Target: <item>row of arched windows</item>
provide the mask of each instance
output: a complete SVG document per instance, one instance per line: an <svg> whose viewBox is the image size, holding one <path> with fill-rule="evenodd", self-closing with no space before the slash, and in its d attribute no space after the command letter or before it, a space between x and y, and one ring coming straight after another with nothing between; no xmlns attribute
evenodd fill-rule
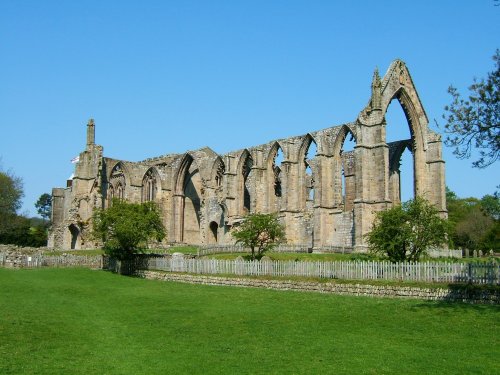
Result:
<svg viewBox="0 0 500 375"><path fill-rule="evenodd" d="M276 143L268 158L268 191L267 206L272 212L274 208L279 209L281 199L284 193L284 173L287 171L283 169L284 154L280 145ZM314 203L316 186L319 181L315 175L314 159L317 154L317 146L315 140L309 136L309 144L305 147L302 171L300 175L304 192L299 195L307 208ZM350 185L349 176L345 173L352 167L345 164L353 161L352 156L348 157L348 153L352 154L355 144L355 140L352 132L346 131L340 153L341 187L334 183L344 208L350 207L347 201L348 190L354 188ZM240 174L242 182L238 191L242 196L240 209L242 213L252 211L256 209L252 204L252 195L256 194L252 186L252 176L254 163L251 155L247 152L241 157L245 159L241 164ZM155 170L151 167L145 174L142 181L141 202L156 201L160 184ZM115 166L111 175L111 181L108 187L108 198L110 202L113 198L125 199L125 181L120 163ZM214 167L215 174L214 179L216 188L222 188L225 171L224 162L219 158L217 167ZM265 198L256 195L256 200ZM348 194L353 195L353 190Z"/></svg>

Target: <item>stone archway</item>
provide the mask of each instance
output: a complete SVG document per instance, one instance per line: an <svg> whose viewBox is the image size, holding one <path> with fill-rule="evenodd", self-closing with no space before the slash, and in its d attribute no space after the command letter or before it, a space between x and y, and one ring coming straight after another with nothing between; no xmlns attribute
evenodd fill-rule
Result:
<svg viewBox="0 0 500 375"><path fill-rule="evenodd" d="M172 224L175 241L191 244L201 244L201 220L202 222L201 212L203 199L202 195L203 189L203 184L198 165L190 154L185 154L181 162L175 178L173 206L174 218Z"/></svg>

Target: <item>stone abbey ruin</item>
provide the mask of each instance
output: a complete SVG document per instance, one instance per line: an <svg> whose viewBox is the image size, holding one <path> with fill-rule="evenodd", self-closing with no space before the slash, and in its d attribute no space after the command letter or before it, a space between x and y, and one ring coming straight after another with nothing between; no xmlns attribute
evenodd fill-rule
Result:
<svg viewBox="0 0 500 375"><path fill-rule="evenodd" d="M99 245L90 237L91 219L94 208L109 206L112 197L135 202L153 201L158 203L168 235L168 243L205 244L229 244L234 242L230 231L249 213L257 212L266 213L277 212L285 226L288 243L319 249L332 246L349 247L361 252L366 250L364 235L370 231L376 213L401 202L400 183L400 159L405 149L410 149L413 159L414 192L432 202L442 215L446 217L445 176L441 137L429 128L427 117L406 65L398 59L391 64L383 79L375 70L371 86L371 96L367 105L353 122L220 155L207 147L182 154L171 154L136 162L113 159L103 156L103 147L95 144L95 125L91 119L87 126L87 142L85 150L80 153L73 178L67 181L67 188L53 188L52 227L49 237L49 247L65 249L93 248ZM405 113L412 139L386 143L386 116L389 104L396 99ZM356 144L353 151L343 152L343 146L347 136L352 137ZM314 142L317 151L315 156L308 152ZM283 161L278 165L277 154L282 153Z"/></svg>

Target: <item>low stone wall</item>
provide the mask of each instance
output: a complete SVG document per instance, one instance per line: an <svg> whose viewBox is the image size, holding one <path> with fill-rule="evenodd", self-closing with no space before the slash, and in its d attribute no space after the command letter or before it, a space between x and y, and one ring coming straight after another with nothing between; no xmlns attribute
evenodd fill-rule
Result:
<svg viewBox="0 0 500 375"><path fill-rule="evenodd" d="M22 254L40 254L46 251L53 251L53 249L49 249L46 247L24 247L15 245L7 244L0 244L0 253L14 252Z"/></svg>
<svg viewBox="0 0 500 375"><path fill-rule="evenodd" d="M374 285L334 283L330 282L325 283L315 282L305 282L285 280L272 280L241 278L234 278L165 273L154 271L137 271L134 275L147 279L209 285L248 287L281 290L305 291L343 295L397 298L404 298L445 301L462 302L481 304L500 304L500 294L498 291L480 290L478 289L472 290L445 288L429 288L407 287L384 285L378 286Z"/></svg>
<svg viewBox="0 0 500 375"><path fill-rule="evenodd" d="M44 251L50 251L46 248L20 247L13 245L0 245L0 267L11 268L32 268L48 266L49 267L87 267L95 269L102 269L105 264L103 256L99 255L95 256L85 256L69 254L64 254L56 256L50 256L44 255Z"/></svg>

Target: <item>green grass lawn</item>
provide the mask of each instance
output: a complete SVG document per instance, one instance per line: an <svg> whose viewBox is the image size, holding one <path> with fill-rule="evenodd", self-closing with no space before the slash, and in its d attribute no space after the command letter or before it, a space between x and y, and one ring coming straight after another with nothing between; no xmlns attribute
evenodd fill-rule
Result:
<svg viewBox="0 0 500 375"><path fill-rule="evenodd" d="M275 374L488 374L499 373L500 307L439 303L410 300L381 299L228 287L218 287L151 281L84 269L0 270L0 374Z"/></svg>

